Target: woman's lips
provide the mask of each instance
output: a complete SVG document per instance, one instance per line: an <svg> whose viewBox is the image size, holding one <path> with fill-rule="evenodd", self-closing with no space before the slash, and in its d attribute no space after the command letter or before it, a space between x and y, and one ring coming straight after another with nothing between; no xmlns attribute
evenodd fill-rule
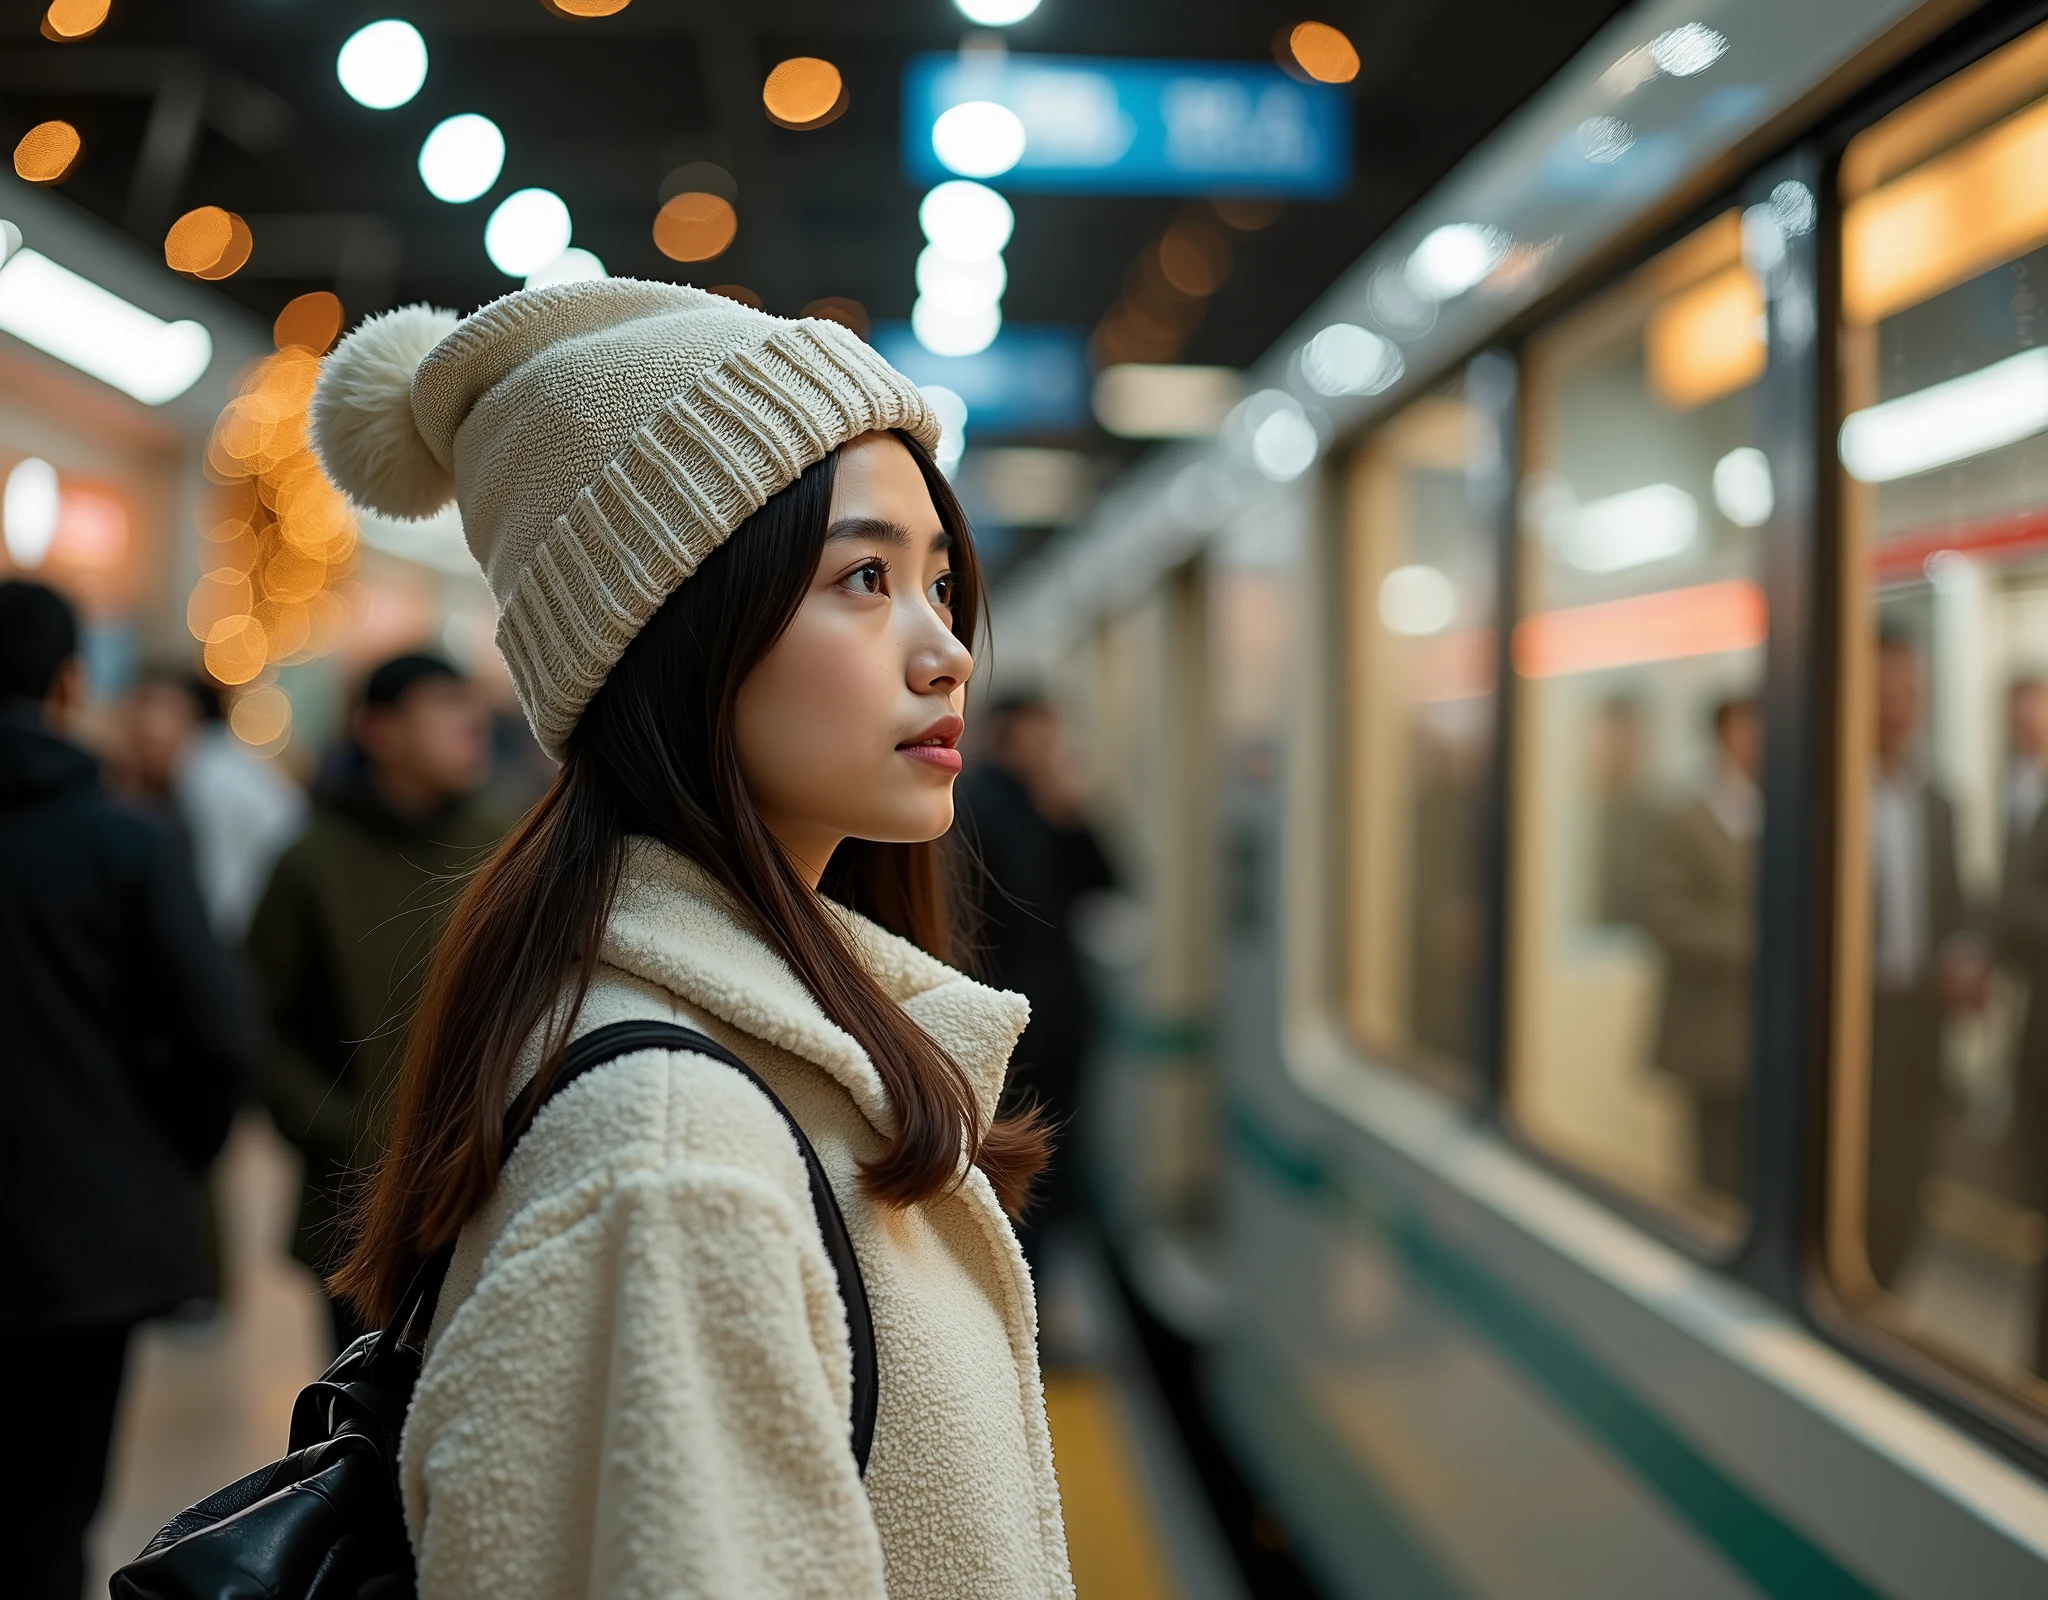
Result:
<svg viewBox="0 0 2048 1600"><path fill-rule="evenodd" d="M964 721L954 713L941 718L916 737L897 746L898 752L948 773L958 773L962 766L961 756L955 747L964 729Z"/></svg>
<svg viewBox="0 0 2048 1600"><path fill-rule="evenodd" d="M949 773L958 773L962 767L962 758L959 751L948 744L933 741L899 746L897 752Z"/></svg>

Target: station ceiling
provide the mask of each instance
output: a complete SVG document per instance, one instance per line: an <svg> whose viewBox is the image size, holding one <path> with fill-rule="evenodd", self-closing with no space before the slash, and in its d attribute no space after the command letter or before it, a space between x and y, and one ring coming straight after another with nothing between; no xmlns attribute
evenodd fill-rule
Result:
<svg viewBox="0 0 2048 1600"><path fill-rule="evenodd" d="M214 203L248 219L257 244L247 266L219 288L267 317L297 292L326 287L341 294L349 316L420 299L469 310L516 286L486 259L481 236L492 198L451 206L429 196L415 167L422 138L438 120L458 111L481 111L503 127L509 152L498 190L539 184L565 196L575 219L575 243L594 251L614 274L745 285L783 315L827 295L853 298L877 319L906 317L913 297L920 186L900 171L898 85L908 55L958 47L970 26L949 0L635 0L607 19L567 19L534 0L387 0L382 6L309 0L119 0L93 38L61 44L39 36L36 5L13 7L0 50L0 132L11 143L35 123L60 116L79 128L85 148L61 192L156 248L182 210ZM1353 0L1309 9L1262 0L1047 0L1005 35L1010 49L1068 54L1270 60L1276 35L1307 16L1344 28L1356 45L1354 182L1342 199L1288 203L1271 225L1236 237L1232 269L1180 359L1247 364L1381 231L1620 8L1611 0ZM1093 326L1116 300L1135 259L1191 202L1181 198L1022 194L1009 252L1008 320ZM723 166L737 182L738 237L719 258L687 267L657 252L650 231L664 177L686 162ZM422 92L395 111L369 111L344 95L334 71L338 46L361 24L397 14L427 38L431 66ZM849 104L837 121L808 132L775 127L763 112L761 83L779 60L819 56L841 68Z"/></svg>

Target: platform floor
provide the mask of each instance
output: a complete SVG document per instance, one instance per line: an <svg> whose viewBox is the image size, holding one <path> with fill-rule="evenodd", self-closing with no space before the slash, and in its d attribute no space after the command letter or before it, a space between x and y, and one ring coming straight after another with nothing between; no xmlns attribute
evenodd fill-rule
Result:
<svg viewBox="0 0 2048 1600"><path fill-rule="evenodd" d="M206 1327L155 1324L140 1332L131 1353L106 1502L93 1531L88 1600L105 1596L107 1576L184 1506L282 1453L293 1397L328 1359L330 1336L312 1277L284 1254L296 1178L295 1159L260 1116L239 1123L217 1173L223 1201L224 1255L232 1287L226 1313ZM1122 1379L1093 1362L1048 1374L1047 1400L1079 1600L1197 1600L1211 1585L1182 1583L1169 1554L1178 1541L1163 1531ZM1100 1308L1086 1302L1066 1309L1084 1344L1100 1341ZM1086 1287L1070 1278L1054 1294L1087 1296Z"/></svg>

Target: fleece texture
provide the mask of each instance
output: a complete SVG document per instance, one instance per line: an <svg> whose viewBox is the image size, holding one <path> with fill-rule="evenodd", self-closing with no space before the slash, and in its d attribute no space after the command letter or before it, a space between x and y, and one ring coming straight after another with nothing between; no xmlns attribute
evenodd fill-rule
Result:
<svg viewBox="0 0 2048 1600"><path fill-rule="evenodd" d="M425 307L408 307L362 323L324 363L312 406L312 443L330 479L356 503L402 518L431 514L451 497L500 610L496 639L537 740L559 758L582 710L633 637L679 584L765 501L842 444L865 432L900 428L935 450L940 426L922 392L848 329L824 320L783 320L687 285L608 279L517 291L460 320Z"/></svg>
<svg viewBox="0 0 2048 1600"><path fill-rule="evenodd" d="M812 1214L799 1150L768 1100L730 1068L690 1052L641 1051L587 1075L544 1108L458 1245L404 1434L401 1477L423 1600L540 1597L892 1597L896 1600L1040 1600L1073 1595L1036 1355L1036 1317L1030 1275L990 1185L977 1169L943 1199L904 1212L875 1206L859 1189L858 1163L879 1151L895 1115L875 1067L700 869L662 846L635 844L576 1033L637 1017L692 1025L736 1051L773 1087L814 1143L844 1212L872 1304L879 1368L879 1416L865 1481L849 1449L851 1362L844 1309ZM850 942L878 981L964 1068L986 1126L1028 1009L1021 997L978 985L861 918L841 912Z"/></svg>

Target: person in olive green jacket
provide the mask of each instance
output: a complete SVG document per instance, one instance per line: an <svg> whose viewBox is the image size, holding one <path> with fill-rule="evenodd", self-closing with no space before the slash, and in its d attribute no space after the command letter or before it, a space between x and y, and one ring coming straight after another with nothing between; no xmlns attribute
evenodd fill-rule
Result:
<svg viewBox="0 0 2048 1600"><path fill-rule="evenodd" d="M489 766L489 714L475 686L437 656L408 655L386 662L369 675L353 725L355 761L317 790L307 831L281 858L248 933L248 953L266 999L273 1039L259 1086L277 1127L305 1158L304 1180L293 1254L324 1278L345 1253L344 1220L354 1178L375 1163L392 1111L391 1096L432 947L461 883L500 840L509 822L476 798ZM343 1303L330 1300L338 1349L363 1331Z"/></svg>

